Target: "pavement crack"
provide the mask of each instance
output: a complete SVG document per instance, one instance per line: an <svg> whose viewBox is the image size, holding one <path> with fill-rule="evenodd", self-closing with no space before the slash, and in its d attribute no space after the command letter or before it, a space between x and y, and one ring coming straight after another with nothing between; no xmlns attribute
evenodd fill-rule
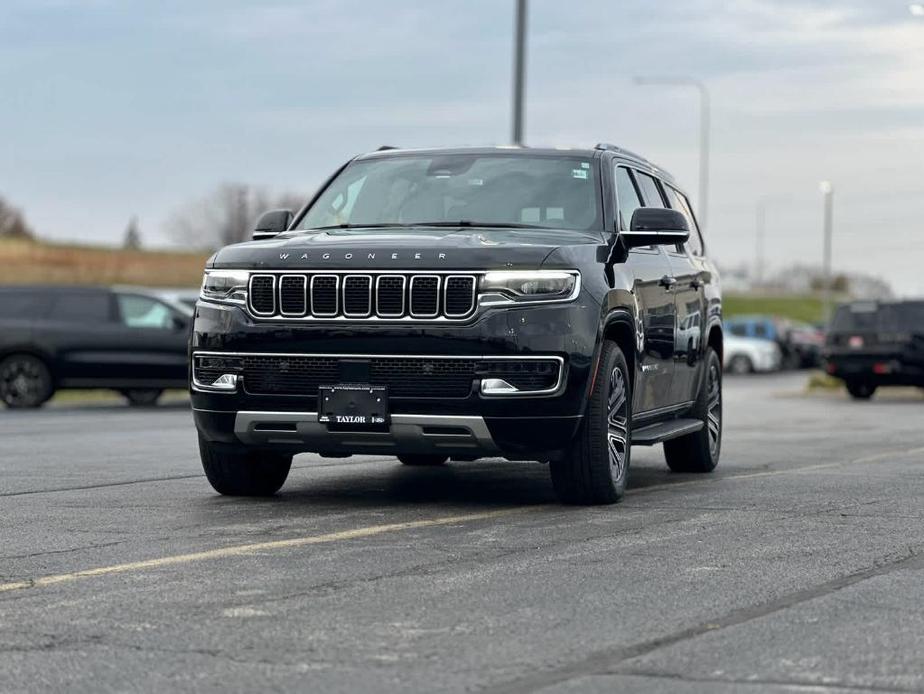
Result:
<svg viewBox="0 0 924 694"><path fill-rule="evenodd" d="M0 556L0 559L10 560L11 559L24 559L52 555L64 554L86 550L92 550L124 544L124 541L114 541L110 542L93 544L66 549L58 550L49 550L26 554L14 555L8 555Z"/></svg>
<svg viewBox="0 0 924 694"><path fill-rule="evenodd" d="M617 672L597 673L593 676L620 676L656 679L665 679L683 682L710 684L726 684L738 686L775 687L808 687L815 691L846 692L878 692L894 694L911 694L921 690L879 686L870 684L859 685L846 683L819 682L803 679L782 679L770 678L748 679L712 677L700 677L653 671L637 671L625 672Z"/></svg>
<svg viewBox="0 0 924 694"><path fill-rule="evenodd" d="M616 669L625 662L703 635L747 623L793 607L806 602L835 593L861 582L898 571L924 567L924 557L921 553L921 547L911 548L897 557L891 556L882 557L867 568L842 576L812 587L792 592L765 603L737 609L716 618L646 641L599 650L583 659L541 671L497 685L486 687L482 690L494 694L522 694L565 682L575 678L590 675L623 674Z"/></svg>

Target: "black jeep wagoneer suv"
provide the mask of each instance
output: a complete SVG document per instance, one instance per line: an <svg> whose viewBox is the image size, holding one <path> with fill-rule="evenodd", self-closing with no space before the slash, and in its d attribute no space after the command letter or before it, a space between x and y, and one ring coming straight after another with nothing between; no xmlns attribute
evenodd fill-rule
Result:
<svg viewBox="0 0 924 694"><path fill-rule="evenodd" d="M296 452L338 457L354 454L391 454L407 465L432 465L489 456L548 462L557 496L569 503L611 503L623 496L632 445L663 444L668 466L678 472L710 472L719 460L722 428L721 353L721 304L717 273L707 256L688 198L665 172L621 148L603 144L589 150L478 148L406 151L388 148L353 159L336 172L297 215L281 209L261 216L252 241L224 248L208 261L191 340L191 391L203 465L212 487L223 494L268 495L282 487Z"/></svg>

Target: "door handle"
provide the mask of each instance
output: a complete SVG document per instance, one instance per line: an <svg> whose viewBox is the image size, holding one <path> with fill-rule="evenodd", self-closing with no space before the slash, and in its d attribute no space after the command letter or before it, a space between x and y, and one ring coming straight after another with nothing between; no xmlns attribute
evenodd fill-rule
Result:
<svg viewBox="0 0 924 694"><path fill-rule="evenodd" d="M667 275L665 275L659 280L659 285L663 287L668 291L672 289L676 285L677 281L675 277Z"/></svg>

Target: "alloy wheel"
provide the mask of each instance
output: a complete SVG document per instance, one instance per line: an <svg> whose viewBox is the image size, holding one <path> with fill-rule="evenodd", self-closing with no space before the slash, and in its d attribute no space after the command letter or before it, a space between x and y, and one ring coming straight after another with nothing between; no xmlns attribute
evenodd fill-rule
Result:
<svg viewBox="0 0 924 694"><path fill-rule="evenodd" d="M717 456L721 438L722 413L721 390L721 381L717 364L711 364L708 372L707 393L707 421L710 452L714 458Z"/></svg>
<svg viewBox="0 0 924 694"><path fill-rule="evenodd" d="M609 460L614 480L620 480L626 472L626 465L628 449L628 392L624 375L622 370L616 365L611 374L609 383L607 429L607 440Z"/></svg>
<svg viewBox="0 0 924 694"><path fill-rule="evenodd" d="M42 364L37 360L30 358L12 358L5 361L0 369L0 400L12 407L27 407L35 405L43 400L47 386L47 378Z"/></svg>

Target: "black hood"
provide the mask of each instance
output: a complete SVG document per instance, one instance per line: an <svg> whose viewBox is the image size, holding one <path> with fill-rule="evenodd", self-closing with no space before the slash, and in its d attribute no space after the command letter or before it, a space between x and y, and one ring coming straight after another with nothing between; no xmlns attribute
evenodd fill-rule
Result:
<svg viewBox="0 0 924 694"><path fill-rule="evenodd" d="M538 268L558 247L578 245L596 245L602 242L602 234L569 230L462 228L408 228L365 230L339 230L315 232L288 232L272 239L236 244L220 250L212 259L212 267L246 269L362 269L371 271L394 269L445 269Z"/></svg>

